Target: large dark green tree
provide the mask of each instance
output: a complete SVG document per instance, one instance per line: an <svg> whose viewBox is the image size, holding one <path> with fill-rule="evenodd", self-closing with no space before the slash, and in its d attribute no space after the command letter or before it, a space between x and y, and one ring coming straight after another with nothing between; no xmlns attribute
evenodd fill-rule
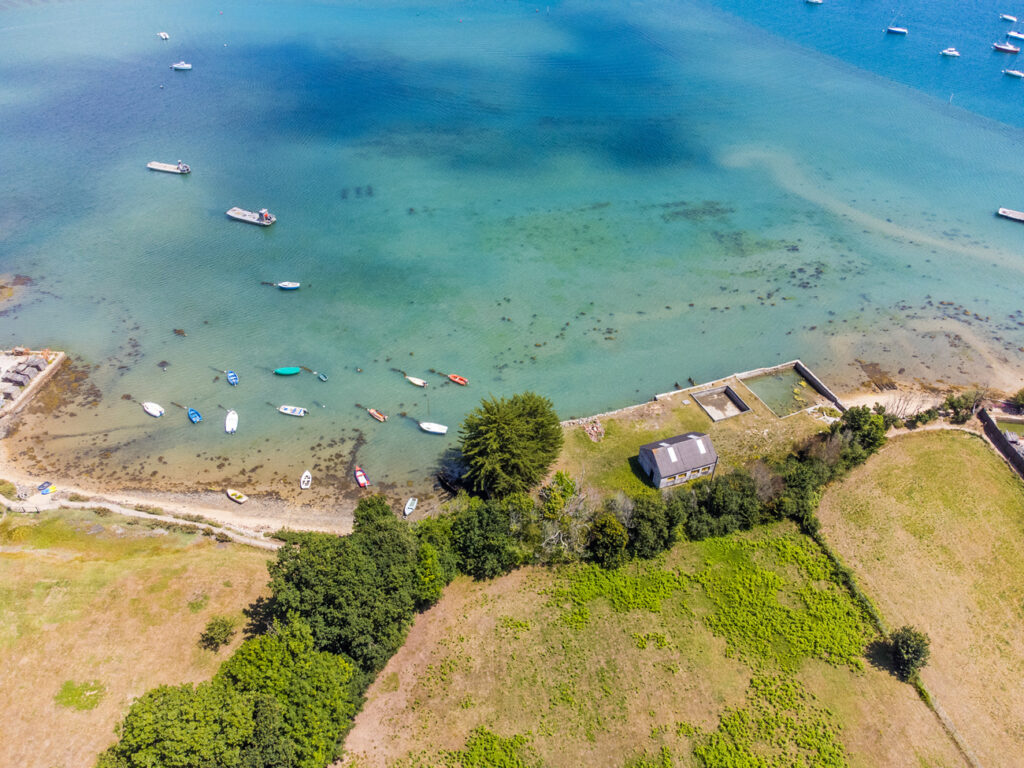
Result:
<svg viewBox="0 0 1024 768"><path fill-rule="evenodd" d="M590 529L589 551L593 560L606 569L614 569L625 563L627 558L626 547L628 540L628 534L626 528L611 510L607 509L599 513L595 518Z"/></svg>
<svg viewBox="0 0 1024 768"><path fill-rule="evenodd" d="M926 634L910 626L904 626L892 632L889 638L892 650L894 666L898 676L905 681L914 677L928 662L930 655L930 639Z"/></svg>
<svg viewBox="0 0 1024 768"><path fill-rule="evenodd" d="M344 537L310 533L289 534L287 545L279 549L277 559L270 564L271 584L270 617L286 624L292 615L298 615L310 625L317 648L349 656L368 674L378 671L402 643L416 608L423 600L420 590L418 542L405 522L396 518L381 495L361 500L356 508L353 534Z"/></svg>
<svg viewBox="0 0 1024 768"><path fill-rule="evenodd" d="M472 489L487 496L498 497L529 490L539 484L558 455L563 441L561 426L550 400L532 392L524 392L508 398L486 399L465 418L461 430L461 451L467 468L463 477Z"/></svg>

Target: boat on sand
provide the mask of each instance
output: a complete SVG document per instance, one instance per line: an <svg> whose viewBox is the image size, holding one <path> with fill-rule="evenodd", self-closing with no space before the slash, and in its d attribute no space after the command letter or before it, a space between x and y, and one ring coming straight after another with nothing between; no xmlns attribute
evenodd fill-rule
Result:
<svg viewBox="0 0 1024 768"><path fill-rule="evenodd" d="M370 483L366 475L362 469L357 465L354 470L354 476L356 481L360 488L364 488L369 487Z"/></svg>
<svg viewBox="0 0 1024 768"><path fill-rule="evenodd" d="M312 482L312 476L310 470L305 470L300 479L300 487L302 490L306 490L310 489Z"/></svg>
<svg viewBox="0 0 1024 768"><path fill-rule="evenodd" d="M406 503L404 510L404 516L407 517L415 510L418 504L418 499L415 497L410 497Z"/></svg>
<svg viewBox="0 0 1024 768"><path fill-rule="evenodd" d="M248 497L239 491L229 488L226 491L227 496L232 500L239 504L245 503L248 499Z"/></svg>

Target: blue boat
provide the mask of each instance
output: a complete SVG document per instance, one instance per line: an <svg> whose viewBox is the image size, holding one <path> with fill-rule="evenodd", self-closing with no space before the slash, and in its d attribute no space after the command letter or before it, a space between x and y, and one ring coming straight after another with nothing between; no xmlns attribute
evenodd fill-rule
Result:
<svg viewBox="0 0 1024 768"><path fill-rule="evenodd" d="M236 386L239 382L238 375L233 371L228 370L226 373L227 382L232 386Z"/></svg>
<svg viewBox="0 0 1024 768"><path fill-rule="evenodd" d="M188 408L188 417L190 421L194 424L200 422L202 418L201 414L197 410L193 408Z"/></svg>

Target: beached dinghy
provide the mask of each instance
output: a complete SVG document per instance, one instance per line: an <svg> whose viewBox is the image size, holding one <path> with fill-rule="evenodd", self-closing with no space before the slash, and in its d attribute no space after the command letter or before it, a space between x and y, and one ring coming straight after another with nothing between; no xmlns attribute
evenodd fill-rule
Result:
<svg viewBox="0 0 1024 768"><path fill-rule="evenodd" d="M436 423L426 422L419 422L419 427L425 432L442 435L446 434L449 428L445 425Z"/></svg>
<svg viewBox="0 0 1024 768"><path fill-rule="evenodd" d="M276 222L276 217L265 208L256 212L243 209L236 207L232 207L225 213L228 217L245 222L267 227Z"/></svg>
<svg viewBox="0 0 1024 768"><path fill-rule="evenodd" d="M360 467L356 466L354 470L354 476L356 481L360 488L364 488L369 487L370 483L366 475Z"/></svg>
<svg viewBox="0 0 1024 768"><path fill-rule="evenodd" d="M404 509L404 516L407 517L415 510L418 504L418 499L415 497L410 497L407 502Z"/></svg>
<svg viewBox="0 0 1024 768"><path fill-rule="evenodd" d="M307 415L308 411L306 408L287 405L282 405L277 409L282 413L288 415L300 417Z"/></svg>
<svg viewBox="0 0 1024 768"><path fill-rule="evenodd" d="M301 371L301 367L291 366L289 367L281 367L274 370L274 374L282 376L290 376L299 374Z"/></svg>
<svg viewBox="0 0 1024 768"><path fill-rule="evenodd" d="M300 487L302 490L306 490L310 489L312 482L312 476L310 470L305 470L300 479Z"/></svg>
<svg viewBox="0 0 1024 768"><path fill-rule="evenodd" d="M236 372L230 370L226 372L226 378L229 385L234 386L238 385L239 382L239 378Z"/></svg>
<svg viewBox="0 0 1024 768"><path fill-rule="evenodd" d="M157 171L176 174L189 174L191 171L190 167L179 160L176 164L165 163L154 161L147 163L147 168Z"/></svg>
<svg viewBox="0 0 1024 768"><path fill-rule="evenodd" d="M232 434L236 432L238 424L238 413L234 410L228 410L225 420L225 433Z"/></svg>
<svg viewBox="0 0 1024 768"><path fill-rule="evenodd" d="M239 491L232 489L228 488L226 491L227 496L234 501L239 504L245 503L249 498L243 494Z"/></svg>
<svg viewBox="0 0 1024 768"><path fill-rule="evenodd" d="M142 403L142 407L146 413L154 417L161 417L165 412L163 407L156 403L147 401Z"/></svg>
<svg viewBox="0 0 1024 768"><path fill-rule="evenodd" d="M202 417L200 413L195 409L191 407L187 409L188 419L194 424L198 423L202 421Z"/></svg>

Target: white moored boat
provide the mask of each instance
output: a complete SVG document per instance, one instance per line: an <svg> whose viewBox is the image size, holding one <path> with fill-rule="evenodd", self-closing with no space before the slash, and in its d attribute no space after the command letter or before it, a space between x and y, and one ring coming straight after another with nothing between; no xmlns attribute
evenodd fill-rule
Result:
<svg viewBox="0 0 1024 768"><path fill-rule="evenodd" d="M146 413L154 417L161 417L164 413L164 408L157 403L148 401L141 403L142 407Z"/></svg>
<svg viewBox="0 0 1024 768"><path fill-rule="evenodd" d="M307 415L308 411L306 408L287 405L282 405L277 409L282 413L288 415L300 417Z"/></svg>
<svg viewBox="0 0 1024 768"><path fill-rule="evenodd" d="M1000 52L1012 54L1017 54L1020 52L1020 48L1007 42L997 42L992 45L993 49Z"/></svg>
<svg viewBox="0 0 1024 768"><path fill-rule="evenodd" d="M448 426L436 423L426 422L419 422L419 427L424 431L429 433L442 435L446 434L448 430Z"/></svg>
<svg viewBox="0 0 1024 768"><path fill-rule="evenodd" d="M171 69L177 71L187 71L192 69L192 64L186 62L182 60L171 65Z"/></svg>
<svg viewBox="0 0 1024 768"><path fill-rule="evenodd" d="M236 432L238 424L238 413L234 410L229 410L226 415L225 422L225 433L232 434Z"/></svg>
<svg viewBox="0 0 1024 768"><path fill-rule="evenodd" d="M237 503L241 504L245 503L249 498L243 494L239 491L232 489L228 488L226 491L227 496Z"/></svg>
<svg viewBox="0 0 1024 768"><path fill-rule="evenodd" d="M1006 36L1015 39L1024 40L1024 33L1016 31L1011 30L1011 31L1006 32Z"/></svg>
<svg viewBox="0 0 1024 768"><path fill-rule="evenodd" d="M158 32L158 37L163 40L169 40L169 34L165 32Z"/></svg>
<svg viewBox="0 0 1024 768"><path fill-rule="evenodd" d="M254 224L261 226L269 226L276 221L276 217L265 208L255 212L236 207L232 207L225 213L229 217L241 221Z"/></svg>
<svg viewBox="0 0 1024 768"><path fill-rule="evenodd" d="M410 497L407 502L404 509L404 516L407 517L414 512L418 504L418 498L414 497Z"/></svg>
<svg viewBox="0 0 1024 768"><path fill-rule="evenodd" d="M941 51L940 50L940 55L951 57L959 57L960 54L955 47L949 47Z"/></svg>
<svg viewBox="0 0 1024 768"><path fill-rule="evenodd" d="M176 164L165 163L154 161L147 163L147 168L157 171L178 174L189 174L191 171L190 167L179 160Z"/></svg>
<svg viewBox="0 0 1024 768"><path fill-rule="evenodd" d="M1018 21L1017 17L1009 14L1000 14L1000 19L1006 21L1012 22L1014 23Z"/></svg>
<svg viewBox="0 0 1024 768"><path fill-rule="evenodd" d="M300 479L300 488L303 490L307 490L311 487L312 481L312 476L310 470L305 470Z"/></svg>
<svg viewBox="0 0 1024 768"><path fill-rule="evenodd" d="M1003 74L1011 77L1018 78L1024 78L1024 72L1019 70L1005 69L1002 70Z"/></svg>
<svg viewBox="0 0 1024 768"><path fill-rule="evenodd" d="M421 378L404 375L405 379L415 386L423 388L427 387L427 382Z"/></svg>

